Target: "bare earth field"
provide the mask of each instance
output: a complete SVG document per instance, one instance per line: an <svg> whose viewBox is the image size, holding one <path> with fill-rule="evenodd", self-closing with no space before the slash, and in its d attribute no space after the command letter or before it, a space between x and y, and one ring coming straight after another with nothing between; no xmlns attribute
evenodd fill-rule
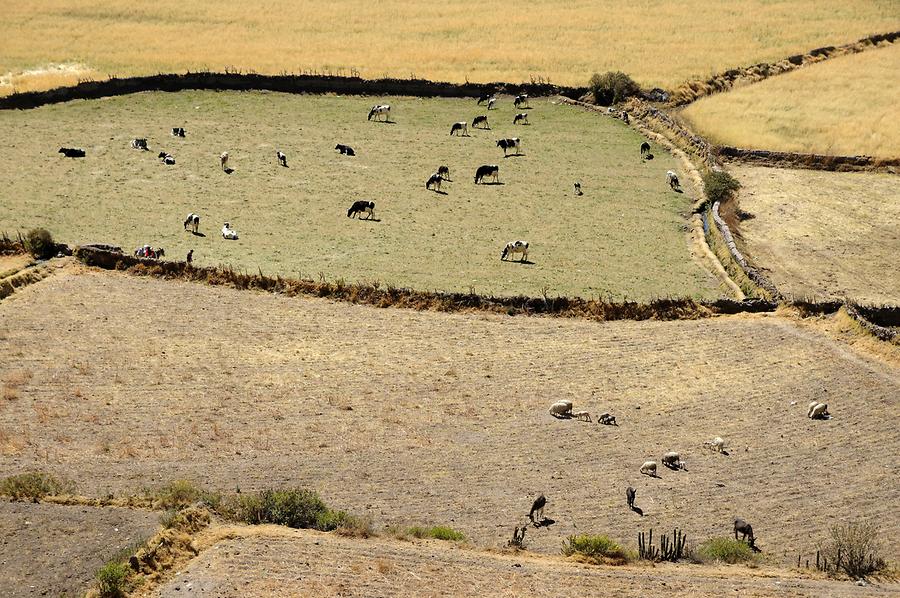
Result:
<svg viewBox="0 0 900 598"><path fill-rule="evenodd" d="M474 101L391 97L393 125L366 121L367 112L382 99L247 92L145 93L0 113L0 153L19 157L0 166L0 225L10 232L43 225L64 243L109 242L131 251L144 243L164 247L170 259L183 259L190 248L198 265L228 264L252 272L372 282L429 290L470 291L486 294L567 295L642 300L663 296L717 297L725 292L691 253L687 228L693 190L675 194L665 183L665 171L678 168L673 156L654 145L655 159L642 162L638 153L643 137L618 120L540 99L531 100L530 126L513 126L513 99L505 96L490 113ZM469 130L471 137L449 137L451 123L488 113L493 131ZM515 238L530 242L529 265L500 262L502 246ZM375 200L375 223L346 218L349 206L357 199ZM500 185L474 185L474 172L480 164L500 164ZM449 165L452 182L443 185L445 196L425 189L426 179L442 164ZM497 138L521 137L521 155L504 159ZM188 212L201 214L201 238L179 228ZM85 147L89 157L75 161L57 153L60 146ZM219 229L228 221L241 235L237 242L223 240ZM233 174L222 173L217 156L229 150ZM151 152L131 149L132 137L148 137ZM338 142L352 146L358 156L341 156L333 149ZM173 154L177 164L165 167L156 157L160 150ZM277 165L275 148L287 153L289 169ZM185 126L187 138L170 136L172 126ZM581 180L585 195L574 197L572 182Z"/></svg>
<svg viewBox="0 0 900 598"><path fill-rule="evenodd" d="M119 551L152 536L159 526L159 513L110 507L105 508L0 502L0 586L4 597L59 596L80 596L92 585L96 570Z"/></svg>
<svg viewBox="0 0 900 598"><path fill-rule="evenodd" d="M733 317L695 321L594 323L572 320L414 312L283 297L69 268L0 302L1 379L24 379L17 396L0 403L0 477L39 468L73 480L84 494L128 493L183 477L224 492L296 485L316 489L330 505L373 518L375 524L449 524L483 547L504 545L538 493L549 496L546 514L557 524L528 533L529 548L555 554L569 533L605 533L633 547L638 530L683 528L691 541L728 533L734 515L751 520L762 551L776 564L795 563L798 554L812 555L833 523L863 516L879 519L889 561L900 555L900 520L892 515L900 495L896 460L884 458L900 450L895 423L900 414L900 359L890 346L879 356L820 331L817 324L773 316ZM619 427L553 419L546 411L551 401L573 399L577 409L616 414ZM640 463L677 449L688 462L688 471L661 470L661 480L639 475ZM815 422L806 418L806 404L812 399L826 401L835 419ZM729 456L703 450L702 443L719 434L729 441ZM634 485L644 518L625 509L624 487Z"/></svg>
<svg viewBox="0 0 900 598"><path fill-rule="evenodd" d="M900 17L892 0L798 0L774 3L764 0L745 0L739 3L713 3L702 1L621 3L613 0L562 2L539 0L529 3L527 10L512 10L474 0L459 0L439 4L390 0L375 3L358 0L327 4L310 0L269 0L263 6L196 0L187 3L168 0L137 4L124 0L43 0L6 5L0 28L0 93L75 83L78 78L208 69L220 71L230 68L269 73L311 70L349 73L354 70L366 78L415 76L449 81L526 81L535 76L563 84L585 85L592 71L623 70L647 86L668 86L740 65L776 60L817 47L850 42L870 34L900 29Z"/></svg>
<svg viewBox="0 0 900 598"><path fill-rule="evenodd" d="M524 553L487 553L436 541L404 542L378 539L354 540L316 532L263 528L250 536L221 541L192 561L189 567L153 595L176 598L186 595L227 597L250 596L361 596L429 597L436 596L473 597L490 596L577 597L595 595L642 598L670 596L717 597L729 595L748 597L886 596L898 590L894 584L859 587L851 583L798 577L795 573L766 569L754 571L743 567L705 567L668 565L603 568L587 566L557 558L537 557Z"/></svg>
<svg viewBox="0 0 900 598"><path fill-rule="evenodd" d="M897 91L896 73L900 71L900 44L894 44L858 54L840 57L724 93L703 98L690 105L681 113L695 130L716 143L748 148L842 155L868 155L883 158L900 158L900 104Z"/></svg>
<svg viewBox="0 0 900 598"><path fill-rule="evenodd" d="M740 223L740 233L747 251L755 263L765 269L782 292L798 297L847 297L863 303L900 303L900 269L896 266L900 252L900 193L895 175L871 173L846 173L768 168L732 167L733 173L743 186L740 192L740 208L755 216Z"/></svg>

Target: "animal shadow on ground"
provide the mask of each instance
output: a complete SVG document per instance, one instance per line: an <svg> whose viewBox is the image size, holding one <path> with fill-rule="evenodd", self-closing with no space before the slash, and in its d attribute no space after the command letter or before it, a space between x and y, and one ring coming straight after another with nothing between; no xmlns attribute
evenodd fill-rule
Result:
<svg viewBox="0 0 900 598"><path fill-rule="evenodd" d="M505 260L511 263L526 265L535 265L535 262L528 260ZM572 416L568 415L563 418L559 418L562 419L572 419Z"/></svg>
<svg viewBox="0 0 900 598"><path fill-rule="evenodd" d="M206 237L206 235L204 233L191 231L191 234L198 237Z"/></svg>
<svg viewBox="0 0 900 598"><path fill-rule="evenodd" d="M523 153L515 153L517 154L512 154L504 155L504 158L518 157L526 155Z"/></svg>
<svg viewBox="0 0 900 598"><path fill-rule="evenodd" d="M548 527L556 523L556 521L552 519L545 517L538 521L533 522L534 527L539 528L544 527Z"/></svg>
<svg viewBox="0 0 900 598"><path fill-rule="evenodd" d="M229 175L233 173L235 170L232 168L227 168L223 170L225 171L224 172Z"/></svg>
<svg viewBox="0 0 900 598"><path fill-rule="evenodd" d="M396 121L388 120L380 121L382 120L374 120L371 122L375 122L381 124L396 124Z"/></svg>
<svg viewBox="0 0 900 598"><path fill-rule="evenodd" d="M479 184L484 185L489 185L493 186L500 185L504 185L505 183L498 181L494 181L496 182L483 182Z"/></svg>
<svg viewBox="0 0 900 598"><path fill-rule="evenodd" d="M642 517L644 516L644 512L643 511L640 507L634 506L630 509Z"/></svg>
<svg viewBox="0 0 900 598"><path fill-rule="evenodd" d="M675 192L683 194L685 192L682 189L678 188L673 190L675 191Z"/></svg>
<svg viewBox="0 0 900 598"><path fill-rule="evenodd" d="M652 160L654 159L654 155L651 153L647 153L643 158L643 160L647 161Z"/></svg>
<svg viewBox="0 0 900 598"><path fill-rule="evenodd" d="M359 218L361 219L357 219L361 222L374 222L376 223L381 222L381 219L377 218Z"/></svg>
<svg viewBox="0 0 900 598"><path fill-rule="evenodd" d="M433 192L437 194L444 195L448 195L448 192L435 189L432 189Z"/></svg>

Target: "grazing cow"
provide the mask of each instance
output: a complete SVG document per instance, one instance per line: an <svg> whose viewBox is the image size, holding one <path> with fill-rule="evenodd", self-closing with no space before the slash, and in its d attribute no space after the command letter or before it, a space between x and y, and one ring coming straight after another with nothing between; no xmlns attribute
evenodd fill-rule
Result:
<svg viewBox="0 0 900 598"><path fill-rule="evenodd" d="M492 177L495 183L499 182L499 165L483 165L478 167L474 179L476 184L483 181L484 177Z"/></svg>
<svg viewBox="0 0 900 598"><path fill-rule="evenodd" d="M545 496L542 493L533 503L529 515L531 522L538 526L543 519L543 510L547 501Z"/></svg>
<svg viewBox="0 0 900 598"><path fill-rule="evenodd" d="M583 194L581 187L581 183L579 182L575 182L574 185L574 192L576 196L582 196Z"/></svg>
<svg viewBox="0 0 900 598"><path fill-rule="evenodd" d="M175 165L175 158L171 155L165 152L159 152L158 157L164 164L169 165Z"/></svg>
<svg viewBox="0 0 900 598"><path fill-rule="evenodd" d="M629 486L626 490L626 496L627 504L630 509L634 509L634 503L636 495L636 489Z"/></svg>
<svg viewBox="0 0 900 598"><path fill-rule="evenodd" d="M522 94L514 97L514 105L517 109L522 107L527 108L528 106L528 98L527 94Z"/></svg>
<svg viewBox="0 0 900 598"><path fill-rule="evenodd" d="M450 181L449 176L449 167L445 165L441 165L437 170L437 174L441 176L444 180Z"/></svg>
<svg viewBox="0 0 900 598"><path fill-rule="evenodd" d="M284 153L279 150L276 151L276 155L278 162L284 167L288 167L287 163L286 156Z"/></svg>
<svg viewBox="0 0 900 598"><path fill-rule="evenodd" d="M649 143L645 141L641 143L640 149L640 153L642 158L643 158L650 153L651 149L651 147Z"/></svg>
<svg viewBox="0 0 900 598"><path fill-rule="evenodd" d="M513 125L521 123L525 125L529 124L528 119L528 113L518 113L514 116Z"/></svg>
<svg viewBox="0 0 900 598"><path fill-rule="evenodd" d="M358 219L358 215L364 212L368 214L366 219L370 219L374 216L375 201L356 200L351 206L347 213L348 218L356 216Z"/></svg>
<svg viewBox="0 0 900 598"><path fill-rule="evenodd" d="M496 98L492 97L488 100L487 107L487 109L490 110L494 109L495 104L496 102Z"/></svg>
<svg viewBox="0 0 900 598"><path fill-rule="evenodd" d="M199 215L193 213L189 213L184 221L184 230L187 230L190 225L192 228L192 232L196 234L198 231L200 219Z"/></svg>
<svg viewBox="0 0 900 598"><path fill-rule="evenodd" d="M136 149L147 151L149 150L146 138L136 138L131 141L131 148Z"/></svg>
<svg viewBox="0 0 900 598"><path fill-rule="evenodd" d="M735 540L737 540L739 532L742 535L741 540L746 540L749 536L749 542L751 545L756 541L753 533L752 526L742 519L737 517L734 521L734 530Z"/></svg>
<svg viewBox="0 0 900 598"><path fill-rule="evenodd" d="M58 153L62 153L65 157L76 158L82 158L86 156L86 152L82 149L76 148L66 148L64 147L59 149Z"/></svg>
<svg viewBox="0 0 900 598"><path fill-rule="evenodd" d="M442 176L438 173L433 173L429 178L426 183L426 189L434 188L432 189L440 193L441 188L441 184L443 180Z"/></svg>
<svg viewBox="0 0 900 598"><path fill-rule="evenodd" d="M384 121L387 122L391 119L390 118L391 105L374 105L371 109L368 115L368 119L370 122L373 118L377 121L382 116Z"/></svg>
<svg viewBox="0 0 900 598"><path fill-rule="evenodd" d="M228 168L229 153L226 151L220 155L220 163L222 170L227 172Z"/></svg>
<svg viewBox="0 0 900 598"><path fill-rule="evenodd" d="M172 129L172 136L184 138L185 136L185 129L181 127L175 127L173 128Z"/></svg>
<svg viewBox="0 0 900 598"><path fill-rule="evenodd" d="M230 227L230 223L226 222L223 227L221 232L222 232L223 239L230 240L236 240L239 238L236 230Z"/></svg>
<svg viewBox="0 0 900 598"><path fill-rule="evenodd" d="M497 141L497 146L503 149L505 158L507 156L507 152L514 149L515 151L515 155L519 155L520 151L520 138L509 138L503 139Z"/></svg>
<svg viewBox="0 0 900 598"><path fill-rule="evenodd" d="M474 118L472 124L472 128L479 128L478 125L483 125L481 128L488 130L490 129L489 123L486 115L479 115Z"/></svg>
<svg viewBox="0 0 900 598"><path fill-rule="evenodd" d="M355 156L354 149L349 146L342 144L338 144L335 146L335 150L339 151L340 154L350 156Z"/></svg>
<svg viewBox="0 0 900 598"><path fill-rule="evenodd" d="M451 136L455 134L458 136L461 134L468 137L467 128L467 124L464 120L460 122L457 122L452 125L450 133Z"/></svg>
<svg viewBox="0 0 900 598"><path fill-rule="evenodd" d="M482 93L479 97L478 102L477 100L477 105L480 105L486 101L488 101L492 98L494 94L491 92L487 93Z"/></svg>
<svg viewBox="0 0 900 598"><path fill-rule="evenodd" d="M672 190L678 190L680 186L679 180L675 172L669 170L666 174L666 180Z"/></svg>
<svg viewBox="0 0 900 598"><path fill-rule="evenodd" d="M506 244L501 254L501 261L503 261L515 254L521 254L520 262L525 263L528 259L528 253L529 243L521 240L515 240L517 241L512 241Z"/></svg>

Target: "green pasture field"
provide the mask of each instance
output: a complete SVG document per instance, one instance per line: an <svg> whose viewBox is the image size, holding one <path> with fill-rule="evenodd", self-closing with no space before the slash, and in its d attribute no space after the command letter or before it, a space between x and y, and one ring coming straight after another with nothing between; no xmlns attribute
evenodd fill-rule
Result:
<svg viewBox="0 0 900 598"><path fill-rule="evenodd" d="M691 258L687 228L690 196L669 191L664 172L677 166L672 156L654 145L654 160L640 161L641 136L620 121L543 99L531 99L530 126L511 125L515 109L507 96L490 112L472 100L323 96L252 92L153 92L0 113L0 231L12 232L42 225L66 243L110 242L130 251L145 243L165 248L168 259L183 259L190 248L199 265L228 265L251 272L372 282L430 290L470 291L488 294L569 295L641 300L669 296L717 297L718 282ZM519 238L531 242L528 265L499 261L504 243ZM469 130L470 137L449 137L450 124L488 113L492 131ZM357 198L376 201L375 221L347 219L346 210ZM425 180L442 164L449 165L452 182L444 184L445 195L425 190ZM473 174L480 164L500 164L500 185L474 185ZM391 103L393 125L366 121L373 103ZM521 156L504 158L495 140L515 136L521 138ZM200 213L202 238L183 230L181 223L188 212ZM85 148L86 159L65 159L57 150L62 146ZM240 233L239 241L225 241L219 231L226 220ZM336 143L352 145L358 156L348 158L333 151ZM150 152L131 149L131 138L148 137ZM228 150L233 174L222 172L218 156ZM175 166L164 166L156 156L162 150L176 157ZM288 154L288 169L277 165L276 148ZM169 135L175 125L188 131L184 139ZM581 181L585 195L575 197L572 182Z"/></svg>

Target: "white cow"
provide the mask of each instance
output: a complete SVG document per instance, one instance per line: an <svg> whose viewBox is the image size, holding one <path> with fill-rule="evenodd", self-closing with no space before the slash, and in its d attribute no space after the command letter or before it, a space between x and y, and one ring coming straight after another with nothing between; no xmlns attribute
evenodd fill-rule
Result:
<svg viewBox="0 0 900 598"><path fill-rule="evenodd" d="M528 260L528 251L529 243L521 240L517 240L507 243L501 255L501 261L505 260L515 254L521 254L520 262L524 262Z"/></svg>
<svg viewBox="0 0 900 598"><path fill-rule="evenodd" d="M224 239L231 240L238 240L238 235L236 231L230 227L230 223L226 222L222 229L222 235Z"/></svg>
<svg viewBox="0 0 900 598"><path fill-rule="evenodd" d="M374 105L371 109L368 115L368 119L370 122L373 118L377 121L381 116L383 121L388 122L390 119L391 105Z"/></svg>

